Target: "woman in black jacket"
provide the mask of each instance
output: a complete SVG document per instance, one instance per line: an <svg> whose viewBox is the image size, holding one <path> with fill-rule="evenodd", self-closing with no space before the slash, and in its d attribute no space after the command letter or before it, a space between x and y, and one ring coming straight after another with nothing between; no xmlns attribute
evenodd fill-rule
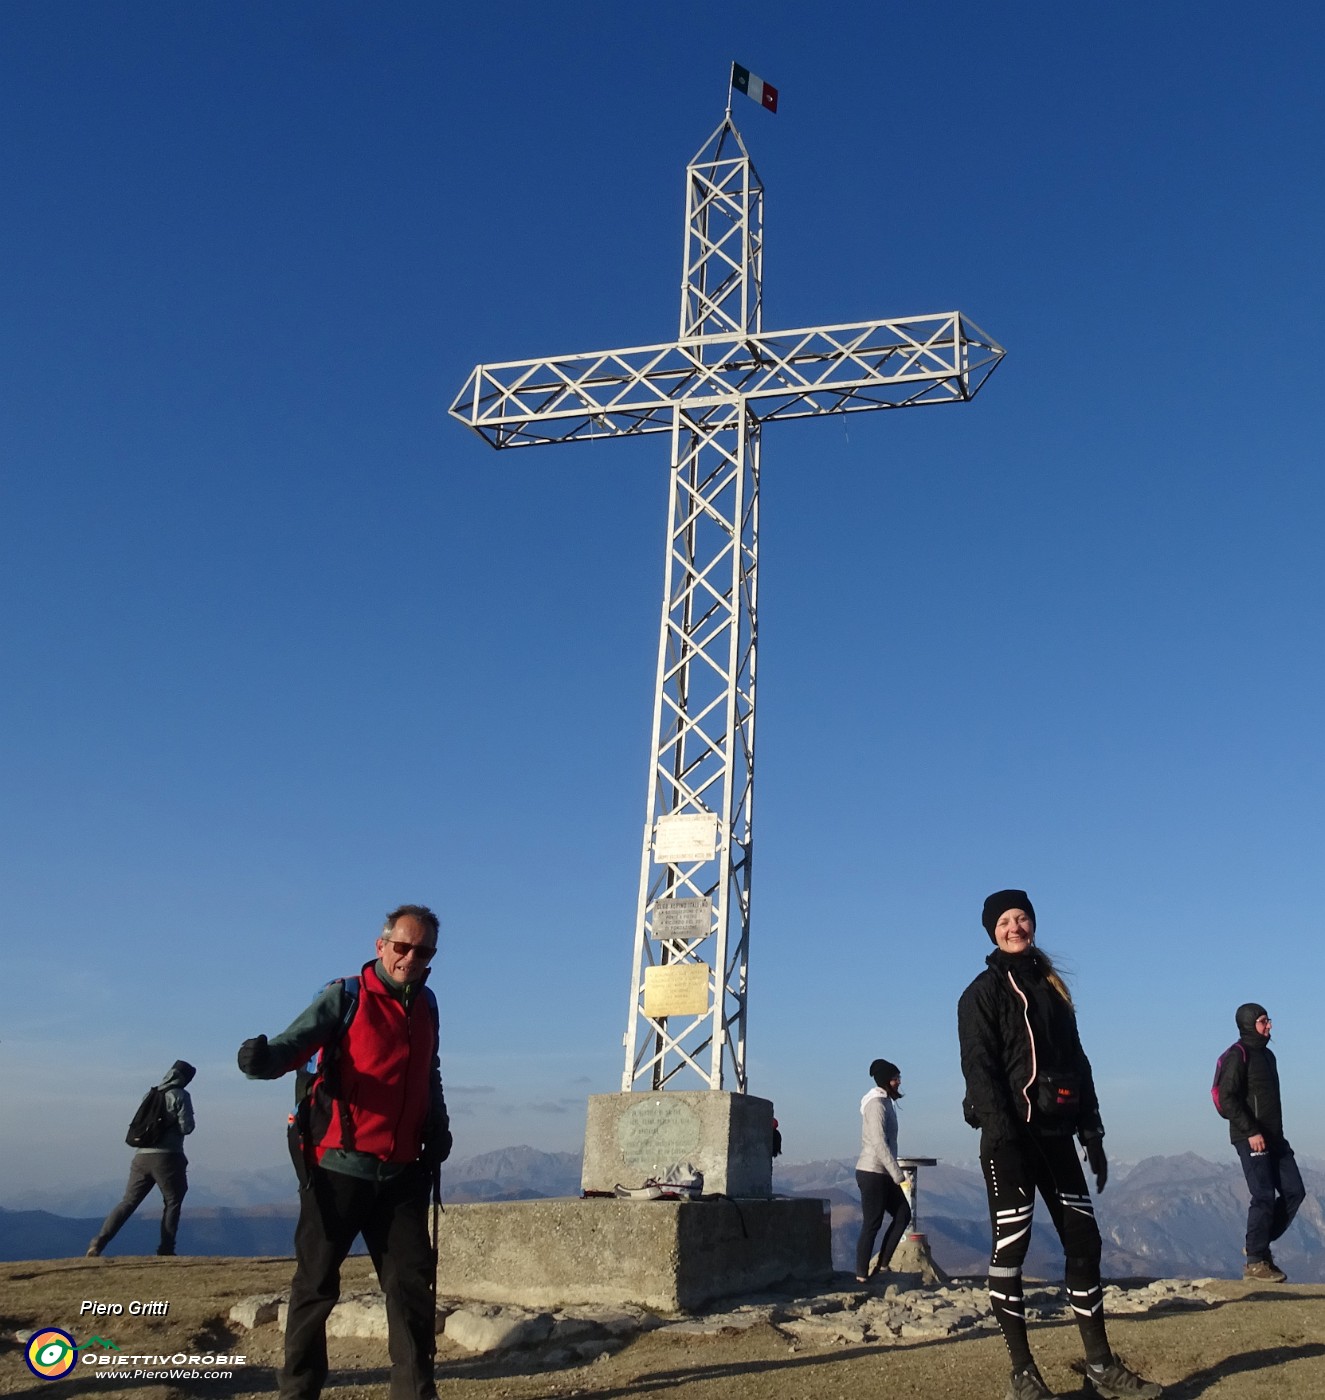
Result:
<svg viewBox="0 0 1325 1400"><path fill-rule="evenodd" d="M1042 1196L1065 1252L1065 1284L1086 1352L1086 1377L1097 1394L1112 1400L1154 1400L1162 1389L1134 1374L1111 1352L1105 1328L1100 1272L1101 1240L1085 1178L1073 1139L1079 1136L1100 1192L1108 1179L1103 1132L1090 1064L1080 1044L1072 996L1049 958L1035 946L1035 913L1026 891L1002 889L985 900L981 921L995 946L982 973L966 988L958 1004L958 1027L966 1094L963 1106L967 1122L981 1131L980 1160L986 1183L993 1240L989 1277L991 1304L1009 1351L1013 1370L1006 1400L1052 1400L1053 1394L1039 1374L1028 1345L1021 1273L1029 1244L1036 1190Z"/></svg>

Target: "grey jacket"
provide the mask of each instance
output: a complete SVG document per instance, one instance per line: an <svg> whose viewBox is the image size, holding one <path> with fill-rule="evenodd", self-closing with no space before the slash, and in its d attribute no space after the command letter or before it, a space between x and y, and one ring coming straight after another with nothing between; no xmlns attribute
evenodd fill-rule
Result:
<svg viewBox="0 0 1325 1400"><path fill-rule="evenodd" d="M194 1131L195 1121L191 1098L185 1087L196 1074L196 1069L185 1061L176 1060L158 1086L165 1091L166 1108L173 1120L172 1125L165 1130L155 1145L138 1149L139 1154L172 1152L184 1154L184 1137Z"/></svg>

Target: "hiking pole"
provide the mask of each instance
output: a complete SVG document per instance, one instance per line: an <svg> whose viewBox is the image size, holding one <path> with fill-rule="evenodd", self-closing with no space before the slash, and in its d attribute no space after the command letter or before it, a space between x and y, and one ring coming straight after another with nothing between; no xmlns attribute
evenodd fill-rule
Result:
<svg viewBox="0 0 1325 1400"><path fill-rule="evenodd" d="M437 1277L439 1262L439 1211L441 1207L441 1162L433 1162L430 1211L431 1215L431 1259L430 1286L434 1333L435 1338L437 1287Z"/></svg>

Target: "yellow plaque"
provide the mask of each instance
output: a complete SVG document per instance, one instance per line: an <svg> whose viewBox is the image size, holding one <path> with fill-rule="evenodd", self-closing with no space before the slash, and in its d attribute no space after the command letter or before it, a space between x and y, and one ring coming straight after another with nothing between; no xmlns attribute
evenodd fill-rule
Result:
<svg viewBox="0 0 1325 1400"><path fill-rule="evenodd" d="M644 974L644 1012L647 1017L660 1018L675 1015L703 1015L709 1011L709 967L702 963L679 963L646 968Z"/></svg>

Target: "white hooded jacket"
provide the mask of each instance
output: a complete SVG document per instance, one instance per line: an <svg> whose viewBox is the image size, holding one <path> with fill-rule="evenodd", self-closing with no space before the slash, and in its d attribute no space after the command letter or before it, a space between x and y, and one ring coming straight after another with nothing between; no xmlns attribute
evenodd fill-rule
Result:
<svg viewBox="0 0 1325 1400"><path fill-rule="evenodd" d="M903 1174L897 1159L897 1116L893 1101L884 1090L874 1086L861 1100L860 1109L862 1117L862 1148L855 1167L859 1171L887 1174L900 1186L903 1180Z"/></svg>

